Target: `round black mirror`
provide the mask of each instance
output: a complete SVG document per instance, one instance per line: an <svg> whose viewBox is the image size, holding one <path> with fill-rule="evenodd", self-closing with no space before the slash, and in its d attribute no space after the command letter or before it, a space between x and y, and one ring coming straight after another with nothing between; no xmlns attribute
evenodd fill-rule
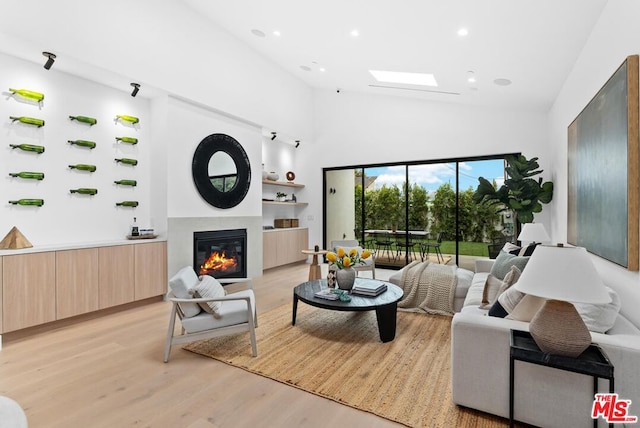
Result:
<svg viewBox="0 0 640 428"><path fill-rule="evenodd" d="M195 150L192 165L192 173L195 185L199 193L206 202L218 208L230 208L236 206L245 198L250 186L251 170L248 156L240 144L231 136L224 134L211 134L203 139Z"/></svg>

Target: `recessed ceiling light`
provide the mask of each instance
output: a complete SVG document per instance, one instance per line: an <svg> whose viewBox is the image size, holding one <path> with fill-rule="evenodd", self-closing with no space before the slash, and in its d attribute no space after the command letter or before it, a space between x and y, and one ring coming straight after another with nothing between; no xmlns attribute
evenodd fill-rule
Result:
<svg viewBox="0 0 640 428"><path fill-rule="evenodd" d="M467 74L467 81L470 83L475 83L476 81L475 75L473 71L468 71Z"/></svg>
<svg viewBox="0 0 640 428"><path fill-rule="evenodd" d="M264 38L266 35L263 31L257 29L253 29L252 28L251 33L258 37Z"/></svg>
<svg viewBox="0 0 640 428"><path fill-rule="evenodd" d="M301 65L300 68L305 71L311 71L311 68L305 65Z"/></svg>
<svg viewBox="0 0 640 428"><path fill-rule="evenodd" d="M459 36L463 37L468 35L468 33L469 33L467 28L460 28L457 32L458 36Z"/></svg>
<svg viewBox="0 0 640 428"><path fill-rule="evenodd" d="M433 74L421 73L400 72L369 70L376 80L380 82L407 84L427 86L438 86Z"/></svg>
<svg viewBox="0 0 640 428"><path fill-rule="evenodd" d="M321 72L325 72L327 70L323 67L322 67L318 70Z"/></svg>
<svg viewBox="0 0 640 428"><path fill-rule="evenodd" d="M360 35L358 30L356 29L355 29L351 31L350 34L353 37L358 37Z"/></svg>
<svg viewBox="0 0 640 428"><path fill-rule="evenodd" d="M507 86L511 84L512 83L511 80L504 78L498 78L494 80L494 82L495 84L501 86Z"/></svg>
<svg viewBox="0 0 640 428"><path fill-rule="evenodd" d="M278 37L282 36L281 35L281 32L277 30L275 30L273 31L273 35L274 35Z"/></svg>

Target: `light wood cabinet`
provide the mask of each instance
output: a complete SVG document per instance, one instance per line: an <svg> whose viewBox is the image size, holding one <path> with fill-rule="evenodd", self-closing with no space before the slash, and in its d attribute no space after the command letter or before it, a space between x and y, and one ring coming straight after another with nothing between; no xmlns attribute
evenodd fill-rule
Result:
<svg viewBox="0 0 640 428"><path fill-rule="evenodd" d="M121 246L99 247L99 307L102 309L134 301L134 245L119 245Z"/></svg>
<svg viewBox="0 0 640 428"><path fill-rule="evenodd" d="M153 243L139 244L135 245L135 287L134 296L135 300L139 300L160 295L166 293L167 282L166 251L166 242L157 242Z"/></svg>
<svg viewBox="0 0 640 428"><path fill-rule="evenodd" d="M304 249L308 249L308 228L301 228L299 229L290 229L274 230L263 233L263 269L266 269L304 260L308 257L300 252Z"/></svg>
<svg viewBox="0 0 640 428"><path fill-rule="evenodd" d="M99 250L95 248L60 251L56 251L56 267L55 271L56 281L56 318L61 319L94 311L99 310L99 293L98 256Z"/></svg>
<svg viewBox="0 0 640 428"><path fill-rule="evenodd" d="M0 257L0 332L3 332L3 303L2 305L3 299L3 266L2 257ZM0 342L0 346L1 348L1 344Z"/></svg>
<svg viewBox="0 0 640 428"><path fill-rule="evenodd" d="M56 265L56 257L55 252L45 252L20 255L3 256L2 261L3 266L2 273L2 288L3 318L2 322L3 332L9 332L56 320L56 277L55 273Z"/></svg>

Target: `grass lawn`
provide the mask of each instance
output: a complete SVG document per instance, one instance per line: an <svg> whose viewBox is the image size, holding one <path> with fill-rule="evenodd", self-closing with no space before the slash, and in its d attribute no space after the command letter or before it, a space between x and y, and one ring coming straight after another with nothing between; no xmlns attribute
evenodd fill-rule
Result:
<svg viewBox="0 0 640 428"><path fill-rule="evenodd" d="M479 256L488 257L488 248L487 243L477 242L459 242L459 254L464 255ZM455 254L455 241L442 241L441 246L441 252L444 254Z"/></svg>

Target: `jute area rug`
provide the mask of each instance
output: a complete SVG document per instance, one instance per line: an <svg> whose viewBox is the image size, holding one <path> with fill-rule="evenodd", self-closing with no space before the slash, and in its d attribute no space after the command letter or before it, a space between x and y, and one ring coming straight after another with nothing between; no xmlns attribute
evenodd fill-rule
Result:
<svg viewBox="0 0 640 428"><path fill-rule="evenodd" d="M283 305L259 317L257 331L258 358L251 357L248 333L196 342L186 345L184 349L203 355L358 409L413 427L505 427L505 420L454 405L451 399L450 382L450 317L415 313L398 312L396 338L387 344L379 341L375 312L339 312L314 308L299 302L296 326L291 326L291 305Z"/></svg>

